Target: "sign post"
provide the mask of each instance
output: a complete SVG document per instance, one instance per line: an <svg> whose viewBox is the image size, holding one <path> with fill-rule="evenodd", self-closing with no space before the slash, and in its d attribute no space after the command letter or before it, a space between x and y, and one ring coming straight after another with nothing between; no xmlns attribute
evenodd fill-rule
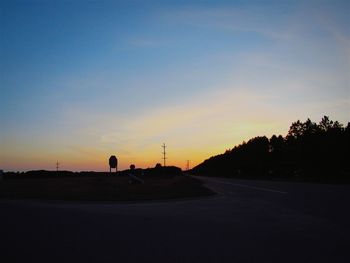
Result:
<svg viewBox="0 0 350 263"><path fill-rule="evenodd" d="M114 169L116 170L115 172L117 173L117 169L118 161L116 157L117 156L112 155L109 159L110 174L111 173L113 168Z"/></svg>

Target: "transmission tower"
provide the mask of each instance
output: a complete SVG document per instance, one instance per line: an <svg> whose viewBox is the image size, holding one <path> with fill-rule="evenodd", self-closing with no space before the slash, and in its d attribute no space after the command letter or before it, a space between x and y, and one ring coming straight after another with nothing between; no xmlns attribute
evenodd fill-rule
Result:
<svg viewBox="0 0 350 263"><path fill-rule="evenodd" d="M190 160L187 160L186 165L186 170L189 171L190 167Z"/></svg>
<svg viewBox="0 0 350 263"><path fill-rule="evenodd" d="M166 155L166 147L165 143L164 142L162 146L163 150L163 153L162 151L163 156L162 160L163 158L163 165L165 168L166 164L166 158L167 160Z"/></svg>

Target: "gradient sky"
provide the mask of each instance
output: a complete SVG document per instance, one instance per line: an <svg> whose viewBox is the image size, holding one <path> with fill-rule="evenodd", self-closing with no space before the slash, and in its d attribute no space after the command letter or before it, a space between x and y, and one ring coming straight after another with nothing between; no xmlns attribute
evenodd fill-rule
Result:
<svg viewBox="0 0 350 263"><path fill-rule="evenodd" d="M100 171L108 169L108 158L112 153L118 157L121 170L133 163L138 167L152 167L161 160L162 142L168 145L168 164L185 168L186 160L193 166L242 142L258 135L286 134L291 122L308 118L318 122L325 115L346 124L350 119L350 1L98 1L0 1L0 169L7 170L55 169L56 160L60 161L62 170L93 170Z"/></svg>

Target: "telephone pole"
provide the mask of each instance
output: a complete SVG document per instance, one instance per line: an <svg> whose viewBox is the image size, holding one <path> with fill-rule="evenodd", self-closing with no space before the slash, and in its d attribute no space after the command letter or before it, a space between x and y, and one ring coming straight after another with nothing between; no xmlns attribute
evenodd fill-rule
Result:
<svg viewBox="0 0 350 263"><path fill-rule="evenodd" d="M56 166L56 170L58 173L60 163L59 163L57 159Z"/></svg>
<svg viewBox="0 0 350 263"><path fill-rule="evenodd" d="M166 155L166 146L164 142L162 146L161 146L163 149L163 153L162 151L163 156L162 160L163 158L163 165L165 168L166 164L166 158L167 160Z"/></svg>
<svg viewBox="0 0 350 263"><path fill-rule="evenodd" d="M190 160L187 160L186 166L186 170L189 171L190 167Z"/></svg>

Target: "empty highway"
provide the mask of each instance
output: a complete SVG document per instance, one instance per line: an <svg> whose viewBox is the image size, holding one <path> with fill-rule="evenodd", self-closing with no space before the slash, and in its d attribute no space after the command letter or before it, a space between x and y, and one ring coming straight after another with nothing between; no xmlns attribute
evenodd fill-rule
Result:
<svg viewBox="0 0 350 263"><path fill-rule="evenodd" d="M350 242L350 185L335 185L300 183L244 180L199 177L210 188L218 192L216 196L194 199L171 201L128 203L97 202L93 203L23 200L0 200L0 218L1 262L299 262L350 262L349 246Z"/></svg>

